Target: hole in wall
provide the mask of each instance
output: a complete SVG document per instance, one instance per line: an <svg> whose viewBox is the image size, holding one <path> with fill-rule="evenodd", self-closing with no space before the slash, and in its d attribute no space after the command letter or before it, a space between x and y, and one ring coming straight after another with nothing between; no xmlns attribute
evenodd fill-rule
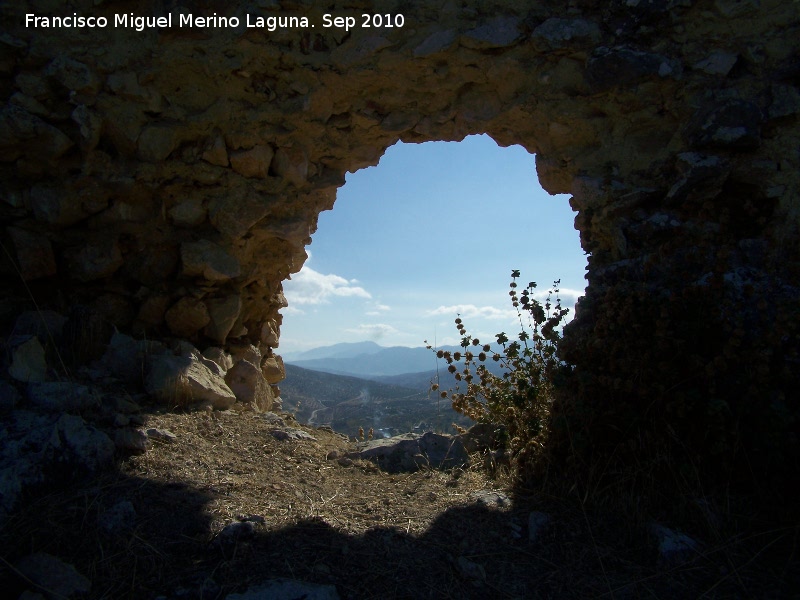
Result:
<svg viewBox="0 0 800 600"><path fill-rule="evenodd" d="M461 142L398 143L388 149L378 165L348 174L333 209L320 215L304 269L283 284L290 307L284 310L280 351L287 363L305 368L380 380L385 383L411 385L415 380L398 376L436 369L433 353L407 350L424 346L425 340L440 347L460 344L453 320L460 313L470 334L490 342L502 330L514 335L520 326L508 298L511 269L520 269L523 283L534 280L545 294L555 279L561 278L561 299L570 310L585 288L587 258L580 245L567 195L550 196L538 183L533 156L520 146L501 148L487 135L469 137ZM335 421L331 412L320 410L313 418L316 424L333 423L335 429L349 433L353 425ZM291 368L281 388L284 400L291 407L294 388ZM375 355L380 347L393 347L392 365ZM369 389L356 390L363 404L370 404ZM314 349L348 343L326 352ZM424 376L419 378L416 389L425 389Z"/></svg>

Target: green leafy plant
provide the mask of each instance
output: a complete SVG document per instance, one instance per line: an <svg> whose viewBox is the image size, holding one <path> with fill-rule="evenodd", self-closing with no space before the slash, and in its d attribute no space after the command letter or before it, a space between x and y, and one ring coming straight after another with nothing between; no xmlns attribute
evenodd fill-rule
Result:
<svg viewBox="0 0 800 600"><path fill-rule="evenodd" d="M438 358L446 361L448 370L456 380L455 387L445 390L436 382L431 386L444 399L449 399L456 411L478 422L498 424L506 431L507 447L518 460L527 459L539 454L544 445L555 383L560 372L569 367L557 357L558 344L561 338L561 326L569 310L562 307L559 292L560 280L556 280L543 303L534 297L537 284L532 281L520 291L518 282L520 270L512 270L509 297L519 319L520 331L513 341L504 331L496 335L496 345L484 344L477 338L469 334L460 316L454 320L461 339L461 351L449 351L427 347L435 352ZM489 361L499 363L501 375L495 374L488 368Z"/></svg>

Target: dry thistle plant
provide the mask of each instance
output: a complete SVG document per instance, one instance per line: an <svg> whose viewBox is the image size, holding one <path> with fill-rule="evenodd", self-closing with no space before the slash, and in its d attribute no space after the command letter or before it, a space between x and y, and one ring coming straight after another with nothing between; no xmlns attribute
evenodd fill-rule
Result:
<svg viewBox="0 0 800 600"><path fill-rule="evenodd" d="M557 348L561 335L561 326L569 310L562 307L559 292L560 281L556 279L543 304L533 296L538 284L531 282L519 293L517 281L521 272L512 270L509 295L520 324L520 331L513 342L504 331L496 335L495 349L469 334L460 316L454 320L461 339L461 351L449 351L427 347L435 352L437 357L446 361L448 370L456 380L455 387L445 390L436 382L431 387L440 394L441 398L450 400L455 410L477 422L490 423L504 426L507 436L506 443L510 452L518 461L527 460L539 454L544 445L548 420L553 399L553 381L560 370L568 367L557 356ZM501 375L493 374L487 366L489 360L500 364Z"/></svg>

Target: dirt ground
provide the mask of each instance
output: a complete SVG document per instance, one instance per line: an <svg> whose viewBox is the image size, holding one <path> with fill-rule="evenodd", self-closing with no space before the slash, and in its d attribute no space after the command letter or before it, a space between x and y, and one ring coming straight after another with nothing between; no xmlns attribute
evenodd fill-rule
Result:
<svg viewBox="0 0 800 600"><path fill-rule="evenodd" d="M696 556L678 565L660 565L654 543L626 515L593 514L536 493L510 489L511 479L506 473L492 477L479 465L448 472L429 470L406 474L387 474L369 462L348 462L329 457L353 450L356 444L329 430L304 428L316 440L280 441L271 434L275 426L256 412L153 413L146 416L146 426L167 429L177 436L174 442L155 443L146 453L122 459L112 473L33 499L0 530L2 582L12 599L31 587L13 570L16 558L38 550L58 556L92 581L91 598L220 599L264 581L280 577L335 586L341 598L728 598L797 597L797 557L762 560L775 548L769 537L742 545L729 541L703 546ZM531 510L545 511L553 522L535 542L528 539L528 520ZM136 517L107 528L109 509L129 500ZM513 500L503 506L478 503L475 494L488 490L508 494ZM241 522L235 535L222 528Z"/></svg>

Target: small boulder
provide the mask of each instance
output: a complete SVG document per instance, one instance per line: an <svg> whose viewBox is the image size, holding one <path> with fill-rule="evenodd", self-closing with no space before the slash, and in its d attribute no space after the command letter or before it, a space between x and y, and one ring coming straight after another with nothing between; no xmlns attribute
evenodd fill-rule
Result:
<svg viewBox="0 0 800 600"><path fill-rule="evenodd" d="M286 375L285 366L282 357L278 355L273 355L266 358L261 366L263 374L267 381L271 384L276 384L285 379Z"/></svg>
<svg viewBox="0 0 800 600"><path fill-rule="evenodd" d="M181 245L181 257L183 268L183 274L190 277L202 277L208 281L223 282L238 277L241 273L239 262L220 246L208 240L203 239L196 242L186 242Z"/></svg>
<svg viewBox="0 0 800 600"><path fill-rule="evenodd" d="M190 338L209 324L211 319L206 304L202 301L191 296L187 296L180 299L167 310L164 317L168 327L172 333L181 338Z"/></svg>
<svg viewBox="0 0 800 600"><path fill-rule="evenodd" d="M166 429L150 428L146 430L146 434L149 439L155 441L162 443L172 443L177 440L177 436L173 433Z"/></svg>
<svg viewBox="0 0 800 600"><path fill-rule="evenodd" d="M148 372L145 383L145 388L147 392L175 405L186 405L199 402L209 402L214 409L224 410L229 408L236 402L236 396L221 377L213 373L207 366L190 356L157 355L150 358Z"/></svg>
<svg viewBox="0 0 800 600"><path fill-rule="evenodd" d="M118 429L115 433L115 437L114 442L117 450L125 453L140 454L144 454L149 448L150 444L148 435L141 430L128 427Z"/></svg>
<svg viewBox="0 0 800 600"><path fill-rule="evenodd" d="M210 347L205 349L202 353L204 357L217 363L223 371L229 370L233 365L233 360L230 354L226 353L224 349L217 347Z"/></svg>
<svg viewBox="0 0 800 600"><path fill-rule="evenodd" d="M11 363L7 370L10 376L19 381L26 382L40 382L46 380L47 366L44 349L36 336L14 336L9 340L8 345L11 349Z"/></svg>
<svg viewBox="0 0 800 600"><path fill-rule="evenodd" d="M665 568L673 567L677 564L685 562L695 555L699 547L698 542L683 533L675 531L654 522L649 525L649 532L655 537L658 544L658 565Z"/></svg>
<svg viewBox="0 0 800 600"><path fill-rule="evenodd" d="M79 412L98 405L99 399L87 386L68 381L58 381L56 382L31 382L27 388L27 396L30 403L41 409L54 412Z"/></svg>
<svg viewBox="0 0 800 600"><path fill-rule="evenodd" d="M281 441L286 441L290 440L299 441L318 441L313 436L301 429L285 427L287 428L275 429L271 431L272 435L277 439Z"/></svg>
<svg viewBox="0 0 800 600"><path fill-rule="evenodd" d="M347 454L348 457L374 461L383 469L389 472L415 471L423 467L444 469L469 465L469 457L460 438L431 432L422 435L414 434L406 434L389 438L375 440L365 443L360 451Z"/></svg>
<svg viewBox="0 0 800 600"><path fill-rule="evenodd" d="M541 535L551 523L552 517L545 513L538 511L533 511L529 514L528 525L528 534L530 543L538 541Z"/></svg>
<svg viewBox="0 0 800 600"><path fill-rule="evenodd" d="M84 472L96 472L111 464L114 455L115 445L107 435L91 426L87 425L81 417L67 414L63 414L58 420L53 429L48 443L47 454L53 457L55 461L69 464Z"/></svg>
<svg viewBox="0 0 800 600"><path fill-rule="evenodd" d="M91 581L77 571L73 565L68 564L56 557L43 552L38 552L21 558L16 565L16 570L45 594L47 598L51 600L69 598L79 594L87 594L91 588Z"/></svg>
<svg viewBox="0 0 800 600"><path fill-rule="evenodd" d="M261 411L269 411L272 407L272 394L269 384L263 375L261 369L248 360L240 360L225 374L225 380L239 402L251 405Z"/></svg>

